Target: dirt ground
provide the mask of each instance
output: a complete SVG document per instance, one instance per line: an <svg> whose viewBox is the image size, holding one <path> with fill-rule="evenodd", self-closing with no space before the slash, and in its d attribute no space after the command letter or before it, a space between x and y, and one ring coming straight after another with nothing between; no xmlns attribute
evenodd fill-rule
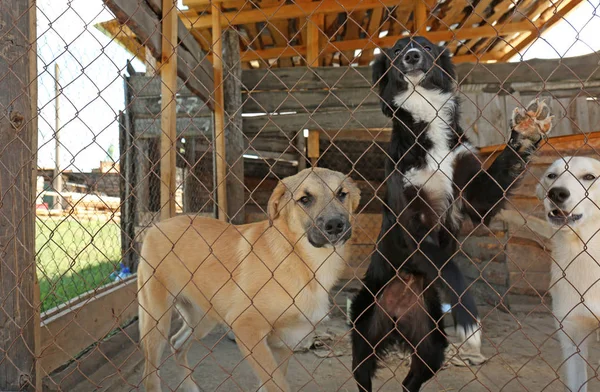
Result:
<svg viewBox="0 0 600 392"><path fill-rule="evenodd" d="M461 366L449 365L424 387L423 391L564 391L559 379L561 358L553 318L546 308L539 306L524 308L507 313L493 308L481 309L484 328L483 353L489 360L480 366ZM290 363L288 379L294 391L357 391L350 372L351 356L349 341L349 330L342 316L338 315L318 326L317 333L328 346L296 353ZM203 391L252 391L257 389L258 382L247 364L243 361L235 343L223 336L223 331L214 332L200 343L195 342L190 352L190 364L194 369L194 378ZM400 354L392 355L378 374L374 390L381 391L399 391L402 379L408 370L407 363ZM181 380L180 374L170 353L166 351L161 372L164 391L176 391ZM129 374L121 374L121 382L105 390L116 392L140 390L141 366L137 365ZM590 380L588 390L593 391L600 390L600 381L597 376L597 367L600 356L600 345L593 335L590 364L594 366L588 369ZM141 357L141 351L137 350L131 355Z"/></svg>

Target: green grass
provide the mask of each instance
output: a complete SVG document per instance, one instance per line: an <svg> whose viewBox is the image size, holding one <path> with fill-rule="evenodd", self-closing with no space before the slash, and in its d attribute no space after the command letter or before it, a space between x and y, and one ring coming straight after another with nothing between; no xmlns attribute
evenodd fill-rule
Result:
<svg viewBox="0 0 600 392"><path fill-rule="evenodd" d="M82 218L77 220L73 218L42 218L38 217L36 221L36 254L42 306L42 312L54 307L88 291L110 282L109 275L117 268L121 257L120 240L121 240L119 223L98 217Z"/></svg>

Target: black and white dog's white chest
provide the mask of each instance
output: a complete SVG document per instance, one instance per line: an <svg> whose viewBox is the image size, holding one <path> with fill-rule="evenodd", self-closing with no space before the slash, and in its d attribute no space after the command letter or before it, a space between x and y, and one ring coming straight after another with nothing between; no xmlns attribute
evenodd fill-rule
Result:
<svg viewBox="0 0 600 392"><path fill-rule="evenodd" d="M424 156L414 164L403 171L404 183L405 187L414 187L424 191L438 215L455 215L456 207L453 201L455 197L454 180L454 172L457 161L463 154L468 153L472 148L467 142L458 143L461 131L455 119L455 112L457 108L457 98L454 93L428 89L418 85L418 81L408 80L408 88L394 97L394 104L410 114L414 123L424 123L423 131L424 135L414 135L419 140L428 140L426 147L421 141L419 147Z"/></svg>

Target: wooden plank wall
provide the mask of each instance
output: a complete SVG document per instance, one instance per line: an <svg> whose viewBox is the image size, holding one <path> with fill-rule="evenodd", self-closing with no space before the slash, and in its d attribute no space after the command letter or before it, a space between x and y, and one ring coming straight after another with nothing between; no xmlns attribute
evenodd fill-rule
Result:
<svg viewBox="0 0 600 392"><path fill-rule="evenodd" d="M258 115L244 120L244 133L258 140L267 136L273 140L272 151L279 153L294 153L291 140L305 129L321 131L319 166L350 173L358 181L363 193L357 230L353 242L354 248L347 273L348 278L361 276L368 262L379 228L381 205L376 195L384 195L379 183L383 180L390 123L380 112L377 94L371 88L369 67L326 68L308 69L292 68L243 71L243 83L246 89L243 100L244 113L254 113ZM600 129L600 106L597 100L600 75L597 68L598 56L593 55L561 60L533 60L528 62L478 65L460 64L457 69L462 109L462 125L472 142L480 148L506 143L512 109L540 96L548 100L556 118L552 136L583 135ZM533 243L515 227L498 220L491 227L470 232L469 226L463 229L463 253L458 258L481 300L496 303L510 294L543 295L547 289L549 264L541 244ZM514 207L525 213L532 213L536 203L533 198L534 174L529 174L514 197ZM539 172L561 153L572 152L561 140L555 139L532 165L533 173ZM523 265L521 255L534 254L530 264ZM250 220L265 216L248 215ZM573 143L583 145L582 140Z"/></svg>
<svg viewBox="0 0 600 392"><path fill-rule="evenodd" d="M369 67L352 67L307 69L302 67L261 70L245 70L242 74L245 91L243 101L243 113L255 115L244 120L244 134L260 139L266 136L290 141L305 129L317 130L328 134L327 140L335 135L334 140L357 140L344 134L350 131L389 130L392 122L381 114L377 92L371 86L371 72ZM512 110L517 105L526 104L535 97L542 96L550 101L557 120L553 136L590 132L590 125L600 118L600 112L597 101L592 100L600 90L600 72L597 68L598 55L591 55L562 60L532 60L527 62L507 64L460 64L457 68L459 94L462 102L463 127L474 143L480 147L504 143ZM294 151L291 144L279 143L285 150L274 150L280 153Z"/></svg>
<svg viewBox="0 0 600 392"><path fill-rule="evenodd" d="M371 87L369 67L296 68L246 70L242 71L244 154L248 156L244 161L246 212L246 222L265 218L266 203L277 179L294 174L301 154L295 146L306 129L320 131L320 157L317 165L349 173L357 180L363 192L353 259L349 261L348 277L361 275L370 255L379 227L380 200L376 196L382 196L385 190L380 184L383 178L390 122L380 111L377 94ZM462 125L474 144L481 147L503 144L507 135L511 112L516 105L523 104L540 95L548 99L556 117L552 136L579 135L600 129L600 105L597 99L600 89L600 72L597 67L597 55L562 60L533 60L528 62L478 65L462 63L457 69L462 107ZM490 292L488 284L503 294L512 284L514 293L537 295L547 290L547 265L537 264L526 271L531 277L532 283L523 281L524 272L508 259L532 250L526 236L514 236L513 229L497 221L492 231L477 231L465 242L466 256L462 259L471 279L479 279L482 294L488 302L499 300L486 297ZM160 87L159 80L136 76L128 79L136 93L130 105L140 151L151 156L153 140L160 130L155 120L160 107L157 101ZM206 173L212 172L211 147L204 136L211 131L212 119L208 110L190 91L182 87L178 96L178 132L198 144L192 149L206 160ZM513 200L520 210L529 213L533 207L532 179L528 178ZM137 185L141 196L150 189L153 175L147 175L153 159L143 159L137 172L143 183ZM205 194L207 202L213 185L209 178L196 175L197 194ZM532 165L538 172L557 155L547 155ZM191 157L177 165L190 166ZM563 144L556 144L555 149L562 152ZM197 203L190 211L198 211L200 207ZM500 255L495 247L501 242Z"/></svg>

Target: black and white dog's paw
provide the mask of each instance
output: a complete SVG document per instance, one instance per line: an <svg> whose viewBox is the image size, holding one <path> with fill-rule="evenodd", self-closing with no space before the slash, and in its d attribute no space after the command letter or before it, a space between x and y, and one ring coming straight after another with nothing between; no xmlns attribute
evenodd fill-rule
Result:
<svg viewBox="0 0 600 392"><path fill-rule="evenodd" d="M528 104L526 108L515 108L512 115L512 129L519 133L522 136L530 140L535 141L539 140L549 133L552 127L552 119L555 117L551 115L550 108L546 105L545 101L539 101L537 98Z"/></svg>
<svg viewBox="0 0 600 392"><path fill-rule="evenodd" d="M460 343L470 350L478 352L481 350L482 338L482 328L480 320L478 318L477 323L466 325L456 325L456 332Z"/></svg>

